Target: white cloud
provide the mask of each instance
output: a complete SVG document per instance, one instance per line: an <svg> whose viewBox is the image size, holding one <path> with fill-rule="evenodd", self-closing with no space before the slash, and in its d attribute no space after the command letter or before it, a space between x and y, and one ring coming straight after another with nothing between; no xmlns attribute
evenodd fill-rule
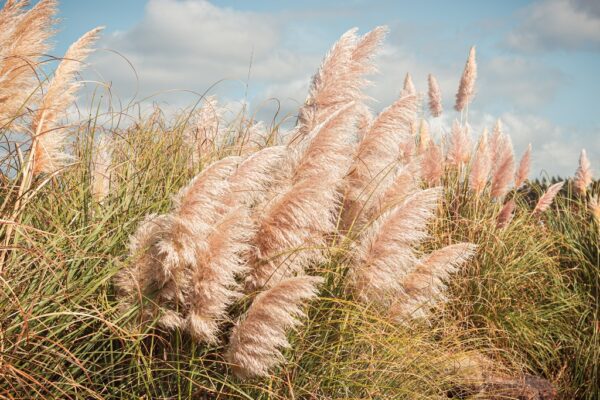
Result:
<svg viewBox="0 0 600 400"><path fill-rule="evenodd" d="M302 22L288 16L243 11L220 7L203 0L149 0L142 19L129 30L115 33L105 39L103 47L117 51L134 65L135 74L126 60L109 51L99 52L92 64L103 80L112 82L116 96L125 102L136 93L136 72L139 77L138 101L154 93L162 93L142 103L157 101L163 108L171 110L191 105L197 97L182 90L189 90L201 94L210 89L210 93L217 93L222 101L236 108L244 99L251 56L249 101L257 119L270 121L278 110L278 119L286 116L292 120L299 106L305 98L311 76L318 66L325 49L307 43L317 43L327 47L319 33L305 28ZM494 119L489 111L510 108L511 112L500 116L514 139L517 151L522 151L528 142L532 142L536 150L535 171L545 168L551 173L569 173L573 170L580 148L586 144L591 157L600 155L600 142L582 143L584 135L567 135L567 129L535 116L534 111L552 99L562 82L562 74L536 61L519 56L484 54L480 55L478 92L469 114L476 132L481 132L484 123L491 127ZM392 35L377 60L381 73L373 77L374 85L366 91L375 101L372 105L376 112L394 101L401 89L405 73L410 72L419 92L427 93L426 74L433 72L440 82L446 110L443 123L458 116L452 109L455 94L468 49L451 60L441 58L432 50L422 54L403 41L402 35ZM217 88L209 88L218 81ZM172 89L183 89L168 94Z"/></svg>
<svg viewBox="0 0 600 400"><path fill-rule="evenodd" d="M215 83L221 93L244 93L246 79L250 70L251 84L261 85L267 82L271 84L283 83L301 76L318 61L286 49L280 43L283 33L282 22L273 15L256 13L218 7L204 0L149 0L142 20L130 30L115 33L105 39L102 47L119 52L125 59L111 52L100 52L94 60L95 68L105 80L112 82L118 96L125 99L136 93L136 73L139 78L139 98L158 92L176 89L193 90L201 94ZM176 100L182 103L190 99L183 100L180 92ZM134 65L134 72L128 62ZM169 100L176 98L170 95Z"/></svg>
<svg viewBox="0 0 600 400"><path fill-rule="evenodd" d="M523 11L520 25L506 37L506 44L512 48L526 51L537 50L600 50L600 13L597 0L545 0L536 3L528 7Z"/></svg>

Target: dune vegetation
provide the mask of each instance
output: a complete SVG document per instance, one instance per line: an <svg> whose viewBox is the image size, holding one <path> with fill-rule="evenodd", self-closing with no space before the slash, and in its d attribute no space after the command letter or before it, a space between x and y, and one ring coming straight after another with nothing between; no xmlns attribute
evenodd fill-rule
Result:
<svg viewBox="0 0 600 400"><path fill-rule="evenodd" d="M61 59L47 59L55 26L56 0L41 0L29 8L24 0L6 1L0 17L0 399L86 399L447 399L599 399L600 371L600 185L594 181L585 149L570 178L539 181L529 180L532 148L517 157L500 121L477 136L470 127L468 113L476 94L477 63L475 47L470 50L456 95L455 110L442 110L442 94L434 75L428 76L428 93L418 93L408 73L396 101L374 114L363 91L376 68L374 57L387 32L382 26L360 36L355 28L341 36L317 68L306 99L297 114L265 123L255 120L245 109L233 116L212 96L203 96L196 105L167 116L158 107L149 115L129 115L125 124L122 110L102 111L97 97L77 121L70 112L82 84L78 77L102 30L96 27L73 44ZM430 129L433 120L451 113L452 127Z"/></svg>

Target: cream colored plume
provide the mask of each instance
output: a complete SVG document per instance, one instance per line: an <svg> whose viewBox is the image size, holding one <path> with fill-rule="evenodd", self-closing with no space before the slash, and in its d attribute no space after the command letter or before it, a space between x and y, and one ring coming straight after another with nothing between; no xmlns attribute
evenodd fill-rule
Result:
<svg viewBox="0 0 600 400"><path fill-rule="evenodd" d="M344 209L344 218L346 225L350 224L365 206L365 202L369 199L376 199L387 189L394 179L401 146L406 140L412 140L410 133L410 126L415 117L417 105L415 96L406 96L398 99L380 113L372 123L371 127L361 140L356 151L355 159L346 178L347 185L346 202Z"/></svg>
<svg viewBox="0 0 600 400"><path fill-rule="evenodd" d="M442 152L439 146L434 142L432 142L423 155L421 165L421 178L431 186L438 185L444 173L444 160Z"/></svg>
<svg viewBox="0 0 600 400"><path fill-rule="evenodd" d="M563 181L550 186L545 193L541 196L536 205L533 211L533 214L537 214L541 213L545 211L549 208L553 201L556 196L562 188L565 182Z"/></svg>
<svg viewBox="0 0 600 400"><path fill-rule="evenodd" d="M385 36L386 27L378 27L360 38L356 36L356 28L347 31L330 50L312 80L308 96L299 113L299 135L306 135L325 120L332 112L352 101L358 101L364 97L361 91L368 82L363 75L376 71L372 59L374 54Z"/></svg>
<svg viewBox="0 0 600 400"><path fill-rule="evenodd" d="M287 154L287 148L284 146L271 146L258 151L251 155L242 162L229 180L231 188L231 202L235 204L241 204L251 207L266 201L270 188L273 184L275 174L284 161Z"/></svg>
<svg viewBox="0 0 600 400"><path fill-rule="evenodd" d="M61 168L69 157L62 152L66 134L62 128L57 125L59 121L66 112L68 107L74 102L76 92L80 85L74 79L83 66L83 62L92 51L91 47L98 38L100 31L104 28L96 28L83 36L70 46L56 70L53 78L44 96L39 110L34 117L32 124L32 131L35 135L32 146L33 158L33 173L37 174L42 172L51 173Z"/></svg>
<svg viewBox="0 0 600 400"><path fill-rule="evenodd" d="M429 316L431 308L438 303L446 300L445 292L446 288L445 281L451 274L455 272L475 254L476 245L468 243L460 243L439 249L419 260L414 269L408 274L402 277L400 282L403 289L396 302L392 305L391 315L401 320L424 318Z"/></svg>
<svg viewBox="0 0 600 400"><path fill-rule="evenodd" d="M246 314L237 322L232 331L225 359L230 363L235 375L241 378L247 378L257 376L268 376L271 369L286 360L280 350L290 347L287 337L288 331L300 325L301 319L305 317L303 305L316 297L318 292L317 286L323 282L321 277L301 276L282 281L270 289L259 294L254 300Z"/></svg>
<svg viewBox="0 0 600 400"><path fill-rule="evenodd" d="M215 96L209 96L204 99L203 104L198 108L194 114L189 128L183 131L187 141L192 147L193 163L197 163L204 157L206 157L215 151L220 144L218 140L223 139L219 135L222 129L221 121L224 111L219 104Z"/></svg>
<svg viewBox="0 0 600 400"><path fill-rule="evenodd" d="M477 76L477 68L475 47L471 47L467 61L465 66L456 97L455 110L458 111L462 111L471 101L475 93L474 89Z"/></svg>
<svg viewBox="0 0 600 400"><path fill-rule="evenodd" d="M454 119L450 135L450 142L447 157L448 162L450 165L459 166L467 163L470 159L471 143L468 126L460 126L459 122Z"/></svg>
<svg viewBox="0 0 600 400"><path fill-rule="evenodd" d="M429 125L426 120L422 119L419 130L419 136L418 155L422 155L429 146L432 141L429 131Z"/></svg>
<svg viewBox="0 0 600 400"><path fill-rule="evenodd" d="M293 183L319 175L327 174L334 178L340 179L346 174L351 161L353 149L351 145L354 138L356 126L356 116L354 102L349 103L333 112L328 118L309 132L299 149L294 154L294 173L292 179Z"/></svg>
<svg viewBox="0 0 600 400"><path fill-rule="evenodd" d="M111 174L112 152L112 141L110 137L106 135L102 135L92 150L91 189L92 195L97 202L102 202L109 194L110 190Z"/></svg>
<svg viewBox="0 0 600 400"><path fill-rule="evenodd" d="M403 292L400 278L410 273L417 260L412 247L427 237L426 223L433 217L441 191L440 187L416 192L408 197L398 206L386 213L371 226L367 230L360 239L355 249L354 255L349 272L349 282L351 290L360 300L368 304L373 303L378 305L387 306Z"/></svg>
<svg viewBox="0 0 600 400"><path fill-rule="evenodd" d="M583 149L580 155L578 168L575 174L574 182L574 186L577 193L581 195L585 195L588 187L591 183L593 179L592 176L591 165L587 157L586 151L587 150Z"/></svg>
<svg viewBox="0 0 600 400"><path fill-rule="evenodd" d="M266 287L271 287L287 277L302 273L307 266L316 261L322 261L322 250L326 245L326 235L336 230L336 218L333 212L339 204L338 180L325 173L295 183L290 189L271 200L257 217L259 222L258 230L252 243L253 247L249 256L250 272L246 279L246 290L251 291Z"/></svg>
<svg viewBox="0 0 600 400"><path fill-rule="evenodd" d="M472 163L469 178L469 184L472 191L477 195L483 192L487 183L492 166L490 153L487 141L487 131L484 131L480 139L475 156Z"/></svg>
<svg viewBox="0 0 600 400"><path fill-rule="evenodd" d="M215 162L204 170L175 196L173 209L168 215L156 216L143 222L132 238L130 250L133 261L132 265L120 273L116 282L121 295L130 302L140 294L153 296L153 301L160 307L161 315L158 323L172 330L176 328L187 330L197 341L215 343L220 323L226 320L226 310L230 304L240 293L236 278L247 269L244 256L250 249L249 244L255 230L245 207L233 207L228 201L230 193L229 179L239 162L239 158L231 157ZM158 311L151 309L148 313L152 314Z"/></svg>
<svg viewBox="0 0 600 400"><path fill-rule="evenodd" d="M406 73L403 85L403 88L401 92L401 97L412 95L416 95L416 90L411 76L410 73Z"/></svg>
<svg viewBox="0 0 600 400"><path fill-rule="evenodd" d="M27 1L7 2L0 13L0 127L27 111L26 103L31 98L36 99L40 83L37 70L42 56L48 53L51 46L48 42L53 33L53 24L56 11L56 0L42 0L33 7L25 12L24 7Z"/></svg>
<svg viewBox="0 0 600 400"><path fill-rule="evenodd" d="M220 324L227 320L227 308L241 293L236 278L248 270L243 256L251 249L249 243L254 233L248 212L245 208L241 207L229 212L222 218L206 238L206 244L200 247L200 252L196 266L192 272L190 296L188 301L190 309L186 319L186 327L192 336L201 342L216 343ZM197 241L203 241L200 236Z"/></svg>
<svg viewBox="0 0 600 400"><path fill-rule="evenodd" d="M429 74L428 79L428 84L429 88L428 92L429 102L429 108L430 112L433 117L438 117L442 114L443 110L442 104L441 93L437 80L432 74Z"/></svg>
<svg viewBox="0 0 600 400"><path fill-rule="evenodd" d="M515 169L514 156L512 144L510 137L505 136L502 141L502 148L497 150L498 163L493 172L492 178L491 195L494 198L498 199L503 197L510 190L511 184L515 174Z"/></svg>
<svg viewBox="0 0 600 400"><path fill-rule="evenodd" d="M512 220L514 216L514 211L516 207L515 200L511 199L504 205L499 214L497 218L497 228L502 228L508 225Z"/></svg>
<svg viewBox="0 0 600 400"><path fill-rule="evenodd" d="M527 148L520 161L515 178L515 187L518 188L527 180L529 174L531 162L531 152L532 148L530 143Z"/></svg>

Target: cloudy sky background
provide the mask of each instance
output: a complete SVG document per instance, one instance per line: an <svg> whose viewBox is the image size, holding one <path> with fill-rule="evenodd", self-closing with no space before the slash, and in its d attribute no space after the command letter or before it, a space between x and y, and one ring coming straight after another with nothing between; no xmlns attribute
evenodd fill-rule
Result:
<svg viewBox="0 0 600 400"><path fill-rule="evenodd" d="M59 55L84 32L97 25L106 25L106 31L86 77L110 82L114 101L126 102L133 98L157 103L170 110L191 105L203 93L217 94L222 101L234 107L246 99L258 116L271 119L279 103L283 114L293 114L306 95L309 81L324 54L342 33L356 25L362 34L379 25L388 25L390 33L378 60L381 73L373 77L374 85L368 91L373 98L372 107L377 112L394 100L400 91L405 72L410 72L419 92L427 92L426 75L431 72L438 77L444 99L445 117L433 127L438 131L458 115L450 110L470 45L477 46L479 71L476 99L470 108L469 120L476 134L499 118L512 137L518 157L529 142L534 148L534 178L543 174L573 174L581 147L587 148L594 169L600 173L600 25L600 0L559 0L486 2L464 1L404 1L358 0L340 2L324 0L293 1L115 0L94 1L62 0L60 16L62 22L55 52Z"/></svg>

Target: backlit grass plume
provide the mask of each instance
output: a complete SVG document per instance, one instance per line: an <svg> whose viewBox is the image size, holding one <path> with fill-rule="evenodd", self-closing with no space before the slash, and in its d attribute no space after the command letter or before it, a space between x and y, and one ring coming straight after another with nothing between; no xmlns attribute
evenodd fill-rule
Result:
<svg viewBox="0 0 600 400"><path fill-rule="evenodd" d="M395 172L399 156L399 150L403 143L413 140L410 131L411 124L414 120L416 112L416 98L413 94L400 98L381 112L374 120L369 129L364 135L358 145L353 163L346 178L347 189L343 223L346 228L355 223L363 210L365 217L368 212L366 203L370 200L373 204L389 186L395 177Z"/></svg>
<svg viewBox="0 0 600 400"><path fill-rule="evenodd" d="M533 211L533 214L539 214L547 210L551 205L554 199L558 193L562 188L564 184L564 180L563 182L559 182L550 186L546 191L539 199Z"/></svg>
<svg viewBox="0 0 600 400"><path fill-rule="evenodd" d="M477 76L477 68L475 47L471 47L467 61L465 66L456 97L455 110L458 111L462 111L471 101L475 93L475 83Z"/></svg>
<svg viewBox="0 0 600 400"><path fill-rule="evenodd" d="M27 111L26 104L30 98L38 96L37 90L43 77L38 75L39 64L43 55L47 54L50 48L49 39L53 34L53 20L56 13L56 0L42 0L25 12L26 1L6 2L0 14L0 126L7 124L13 119Z"/></svg>
<svg viewBox="0 0 600 400"><path fill-rule="evenodd" d="M316 297L318 291L317 286L323 282L321 277L301 276L283 280L271 288L261 293L255 298L246 314L236 324L232 331L226 355L226 359L231 363L234 373L239 377L244 378L256 376L266 376L270 373L271 369L284 360L281 350L290 347L287 337L289 330L297 327L304 316L303 305Z"/></svg>
<svg viewBox="0 0 600 400"><path fill-rule="evenodd" d="M429 91L428 89L429 104L428 102L430 112L433 117L439 117L443 111L441 93L438 82L434 75L429 74L428 79L428 83Z"/></svg>
<svg viewBox="0 0 600 400"><path fill-rule="evenodd" d="M514 156L512 144L510 137L506 136L502 138L500 143L495 145L494 152L497 164L493 168L493 172L491 186L491 196L494 198L502 198L509 191L515 175L515 169Z"/></svg>
<svg viewBox="0 0 600 400"><path fill-rule="evenodd" d="M449 141L449 147L447 156L447 160L450 165L458 166L463 165L469 161L471 152L471 143L468 126L461 126L458 121L455 120L452 125Z"/></svg>
<svg viewBox="0 0 600 400"><path fill-rule="evenodd" d="M445 300L445 280L473 256L475 252L476 246L468 243L460 243L436 250L419 260L411 271L400 279L400 283L403 289L392 307L392 314L400 319L428 318L430 309L436 304Z"/></svg>
<svg viewBox="0 0 600 400"><path fill-rule="evenodd" d="M402 203L386 213L364 232L355 249L350 269L350 286L353 293L365 303L388 306L403 293L403 288L401 278L409 273L417 261L413 247L427 236L426 224L432 217L439 198L440 188L434 188L416 192L410 196Z"/></svg>
<svg viewBox="0 0 600 400"><path fill-rule="evenodd" d="M100 31L104 28L97 28L87 33L70 46L56 70L53 78L42 100L40 108L33 120L32 125L33 138L31 151L33 155L32 159L33 165L32 170L34 175L42 172L51 173L58 170L69 157L62 150L64 145L65 133L57 124L66 112L68 107L72 104L75 98L75 94L80 85L74 81L76 75L82 68L83 62L92 51L91 47L98 38Z"/></svg>
<svg viewBox="0 0 600 400"><path fill-rule="evenodd" d="M376 71L371 59L386 34L386 27L378 27L358 39L356 35L357 29L352 29L346 32L331 49L323 61L318 71L313 77L307 98L299 113L299 130L301 135L307 134L326 119L332 112L352 101L358 101L364 97L361 90L367 83L363 75Z"/></svg>
<svg viewBox="0 0 600 400"><path fill-rule="evenodd" d="M531 144L529 144L519 163L519 168L518 166L517 172L515 176L515 187L518 188L525 182L528 177L530 169L531 163Z"/></svg>
<svg viewBox="0 0 600 400"><path fill-rule="evenodd" d="M479 141L472 163L469 178L469 184L472 191L477 195L483 192L487 184L491 168L491 158L487 140L487 132L484 132Z"/></svg>
<svg viewBox="0 0 600 400"><path fill-rule="evenodd" d="M588 187L592 181L591 165L587 157L586 149L583 149L580 155L578 168L575 173L574 184L575 190L581 195L585 195Z"/></svg>
<svg viewBox="0 0 600 400"><path fill-rule="evenodd" d="M407 73L404 80L403 87L401 94L401 97L412 95L416 95L416 90L411 76L410 73Z"/></svg>

